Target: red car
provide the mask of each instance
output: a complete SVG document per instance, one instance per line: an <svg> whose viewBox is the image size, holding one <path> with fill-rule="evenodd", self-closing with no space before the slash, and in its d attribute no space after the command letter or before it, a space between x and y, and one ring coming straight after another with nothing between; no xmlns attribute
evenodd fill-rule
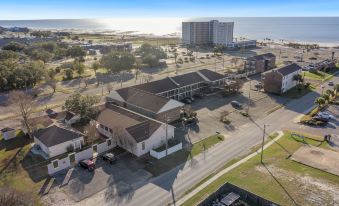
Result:
<svg viewBox="0 0 339 206"><path fill-rule="evenodd" d="M79 166L83 167L83 168L88 170L89 171L93 171L95 168L95 163L91 160L87 159L89 160L85 159L87 160L83 160L79 162Z"/></svg>

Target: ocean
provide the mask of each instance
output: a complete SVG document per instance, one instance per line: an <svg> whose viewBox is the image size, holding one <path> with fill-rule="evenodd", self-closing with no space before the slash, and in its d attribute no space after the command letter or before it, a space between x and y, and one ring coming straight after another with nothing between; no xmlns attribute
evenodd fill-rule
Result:
<svg viewBox="0 0 339 206"><path fill-rule="evenodd" d="M339 17L233 17L220 17L216 18L195 18L191 19L185 18L121 18L99 19L66 19L44 20L0 20L0 26L7 27L11 27L15 26L22 27L27 27L35 29L78 30L91 32L96 31L133 31L137 33L161 35L174 34L180 36L182 21L205 21L215 19L221 21L232 21L235 23L234 32L235 37L244 37L250 39L254 39L261 40L267 38L275 40L284 40L313 43L334 44L339 44Z"/></svg>

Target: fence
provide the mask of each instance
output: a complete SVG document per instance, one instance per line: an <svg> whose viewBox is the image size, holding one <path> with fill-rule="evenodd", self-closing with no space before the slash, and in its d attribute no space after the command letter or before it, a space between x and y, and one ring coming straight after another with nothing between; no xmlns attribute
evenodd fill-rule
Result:
<svg viewBox="0 0 339 206"><path fill-rule="evenodd" d="M114 148L116 145L114 144L112 139L108 139L104 142L99 144L92 145L92 147L83 150L79 152L71 153L66 157L62 159L58 159L51 161L51 163L47 165L49 175L52 175L56 173L71 167L72 165L76 164L80 161L85 159L89 159L93 157L93 155L95 152L93 149L96 145L97 154L101 154L109 150Z"/></svg>
<svg viewBox="0 0 339 206"><path fill-rule="evenodd" d="M159 152L156 151L152 149L151 151L150 149L150 155L157 159L160 159L166 156L166 150ZM180 143L167 149L167 153L168 155L178 151L182 149L182 143Z"/></svg>
<svg viewBox="0 0 339 206"><path fill-rule="evenodd" d="M198 204L198 206L209 206L217 199L221 200L223 196L225 196L231 192L238 193L236 194L240 195L240 199L245 202L249 205L268 206L278 206L278 204L272 202L246 190L229 183L225 183L224 185L220 187L217 191L212 194L203 201Z"/></svg>

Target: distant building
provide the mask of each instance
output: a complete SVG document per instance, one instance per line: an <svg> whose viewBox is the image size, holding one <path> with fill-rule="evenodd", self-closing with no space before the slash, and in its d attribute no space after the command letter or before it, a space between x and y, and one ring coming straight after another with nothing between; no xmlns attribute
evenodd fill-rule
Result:
<svg viewBox="0 0 339 206"><path fill-rule="evenodd" d="M166 134L168 139L173 138L174 136L174 131L175 127L161 122L147 117L137 113L115 105L107 103L105 108L101 111L97 119L98 124L98 132L105 136L113 139L117 145L135 155L138 157L147 153L152 149L156 148L164 144L166 140Z"/></svg>
<svg viewBox="0 0 339 206"><path fill-rule="evenodd" d="M252 48L256 47L257 41L255 40L247 40L243 41L238 41L227 44L227 48L232 49L248 48Z"/></svg>
<svg viewBox="0 0 339 206"><path fill-rule="evenodd" d="M276 57L274 54L270 53L266 53L266 54L257 55L255 56L249 57L245 60L244 67L245 72L251 74L255 74L264 72L272 69L275 68Z"/></svg>
<svg viewBox="0 0 339 206"><path fill-rule="evenodd" d="M233 42L233 36L234 22L220 22L216 20L205 22L182 22L182 43L186 45L226 45Z"/></svg>
<svg viewBox="0 0 339 206"><path fill-rule="evenodd" d="M268 71L263 73L262 76L263 87L265 91L265 92L278 94L282 94L289 90L297 85L297 81L294 78L295 75L301 74L302 69L298 64L294 63L280 68L279 68Z"/></svg>

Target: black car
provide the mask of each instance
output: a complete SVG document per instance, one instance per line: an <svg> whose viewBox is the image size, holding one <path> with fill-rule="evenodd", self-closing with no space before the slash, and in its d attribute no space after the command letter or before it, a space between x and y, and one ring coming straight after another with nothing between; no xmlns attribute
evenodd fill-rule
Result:
<svg viewBox="0 0 339 206"><path fill-rule="evenodd" d="M107 153L103 155L102 158L103 160L107 161L111 164L112 164L116 163L117 159L113 153Z"/></svg>
<svg viewBox="0 0 339 206"><path fill-rule="evenodd" d="M79 166L81 166L83 168L88 170L89 171L93 171L95 168L95 164L92 160L86 159L84 160L83 160L79 162Z"/></svg>
<svg viewBox="0 0 339 206"><path fill-rule="evenodd" d="M314 116L313 119L318 121L327 122L329 121L329 118L327 118L320 116Z"/></svg>
<svg viewBox="0 0 339 206"><path fill-rule="evenodd" d="M186 98L180 101L184 102L183 103L187 104L191 104L192 102L190 99Z"/></svg>

